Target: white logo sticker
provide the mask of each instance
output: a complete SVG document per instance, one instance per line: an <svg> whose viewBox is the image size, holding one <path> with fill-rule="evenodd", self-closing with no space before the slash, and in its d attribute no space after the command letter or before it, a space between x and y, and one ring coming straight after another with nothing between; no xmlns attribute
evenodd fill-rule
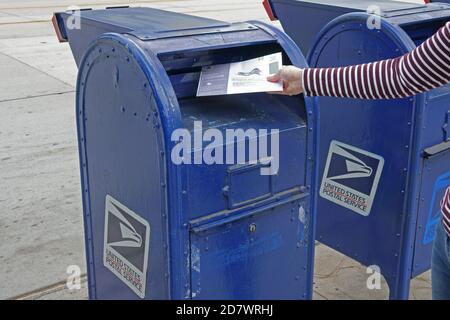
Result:
<svg viewBox="0 0 450 320"><path fill-rule="evenodd" d="M146 277L148 260L148 256L150 232L150 226L148 222L131 210L120 203L109 195L107 195L105 205L104 253L103 258L104 266L111 271L137 294L141 298L145 298Z"/></svg>
<svg viewBox="0 0 450 320"><path fill-rule="evenodd" d="M369 216L384 164L384 159L380 156L352 146L336 141L332 141L330 147L320 190L320 196L335 203L365 216Z"/></svg>

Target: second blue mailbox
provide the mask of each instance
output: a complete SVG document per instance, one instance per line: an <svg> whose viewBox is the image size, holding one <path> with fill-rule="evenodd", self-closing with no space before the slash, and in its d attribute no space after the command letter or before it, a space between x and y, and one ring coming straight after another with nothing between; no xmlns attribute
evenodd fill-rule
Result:
<svg viewBox="0 0 450 320"><path fill-rule="evenodd" d="M104 10L86 10L76 14L68 12L55 15L54 21L60 40L68 40L79 68L77 88L77 116L90 298L96 299L302 299L311 297L314 244L314 225L316 158L316 127L315 100L301 97L285 97L259 93L198 98L196 92L202 67L250 59L277 52L282 52L284 63L305 67L306 63L297 46L279 30L257 22L233 24L148 8L117 8ZM233 152L232 161L209 163L203 159L206 153L220 159L222 153ZM187 138L189 147L181 153L175 152ZM250 148L257 146L257 158L250 159ZM239 150L244 152L245 161L236 160ZM231 132L232 140L217 140ZM206 137L212 132L216 139Z"/></svg>
<svg viewBox="0 0 450 320"><path fill-rule="evenodd" d="M435 230L441 219L439 203L450 183L450 84L410 98L391 100L364 100L323 97L319 99L321 108L320 127L320 174L321 184L318 202L317 240L339 251L368 266L375 265L384 276L389 286L390 297L396 299L408 299L410 280L429 269ZM292 0L272 0L272 4L286 31L297 41L310 44L308 60L311 67L330 67L354 65L398 57L411 51L430 37L450 19L450 5L442 3L421 4L390 1ZM317 30L323 26L319 34L302 35L299 31L306 21L316 21L313 25ZM367 9L375 14L365 13Z"/></svg>

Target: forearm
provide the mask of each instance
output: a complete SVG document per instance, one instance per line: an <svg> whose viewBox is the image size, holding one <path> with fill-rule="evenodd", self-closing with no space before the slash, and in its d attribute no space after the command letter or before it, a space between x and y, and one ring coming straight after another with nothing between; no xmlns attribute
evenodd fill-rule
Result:
<svg viewBox="0 0 450 320"><path fill-rule="evenodd" d="M441 28L436 34L410 53L398 58L367 64L337 68L314 68L304 69L302 80L305 94L309 96L327 96L366 99L384 99L403 98L427 91L450 82L450 22L445 27Z"/></svg>

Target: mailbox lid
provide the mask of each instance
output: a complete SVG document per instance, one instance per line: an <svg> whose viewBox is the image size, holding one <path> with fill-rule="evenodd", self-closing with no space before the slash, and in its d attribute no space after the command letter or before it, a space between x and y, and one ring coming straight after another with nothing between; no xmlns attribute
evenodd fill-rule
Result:
<svg viewBox="0 0 450 320"><path fill-rule="evenodd" d="M375 1L371 0L360 0L356 1L352 0L271 0L272 4L281 3L289 4L295 6L320 8L324 10L328 10L339 11L344 10L345 12L366 11L368 7L375 5L379 6L385 10L393 10L402 9L406 7L422 7L426 5L422 4L414 3L391 1L393 0L379 0Z"/></svg>
<svg viewBox="0 0 450 320"><path fill-rule="evenodd" d="M135 8L122 7L97 10L84 9L78 12L68 12L55 13L53 21L57 34L61 41L69 41L73 53L78 66L87 47L99 36L104 33L117 33L132 36L142 41L141 45L155 53L184 52L202 47L218 46L223 45L227 46L234 45L244 42L250 43L275 41L274 38L251 23L231 23L179 13L150 8ZM79 26L73 24L78 18Z"/></svg>
<svg viewBox="0 0 450 320"><path fill-rule="evenodd" d="M450 5L443 3L430 3L430 4L413 8L403 8L400 10L384 10L381 16L394 25L398 25L403 28L410 26L419 26L441 21L442 24L449 19L450 15ZM430 36L437 30L433 29L428 36Z"/></svg>
<svg viewBox="0 0 450 320"><path fill-rule="evenodd" d="M149 33L156 32L164 32L200 28L224 27L230 24L222 21L221 21L168 11L158 9L142 7L129 8L121 7L119 8L112 8L101 10L84 10L80 12L80 16L87 23L109 26L111 32L115 32L114 28L122 29L123 28L132 31L144 30Z"/></svg>
<svg viewBox="0 0 450 320"><path fill-rule="evenodd" d="M316 41L317 35L324 26L337 17L350 12L365 12L369 9L373 9L378 7L383 11L393 11L408 8L416 8L427 7L423 4L399 2L388 0L375 1L371 0L360 0L358 1L350 0L269 0L275 15L280 21L285 31L296 43L306 55ZM302 32L307 29L310 32Z"/></svg>

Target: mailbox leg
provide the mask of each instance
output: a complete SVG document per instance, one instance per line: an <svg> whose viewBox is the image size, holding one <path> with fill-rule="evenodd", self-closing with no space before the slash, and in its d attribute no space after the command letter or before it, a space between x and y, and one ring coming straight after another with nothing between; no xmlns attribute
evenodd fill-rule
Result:
<svg viewBox="0 0 450 320"><path fill-rule="evenodd" d="M411 276L409 272L406 272L401 274L399 279L385 277L388 284L389 290L389 299L392 300L408 300L409 298L410 282Z"/></svg>
<svg viewBox="0 0 450 320"><path fill-rule="evenodd" d="M407 286L402 286L398 288L396 288L392 290L390 288L389 299L392 300L408 300L409 298L409 285Z"/></svg>

